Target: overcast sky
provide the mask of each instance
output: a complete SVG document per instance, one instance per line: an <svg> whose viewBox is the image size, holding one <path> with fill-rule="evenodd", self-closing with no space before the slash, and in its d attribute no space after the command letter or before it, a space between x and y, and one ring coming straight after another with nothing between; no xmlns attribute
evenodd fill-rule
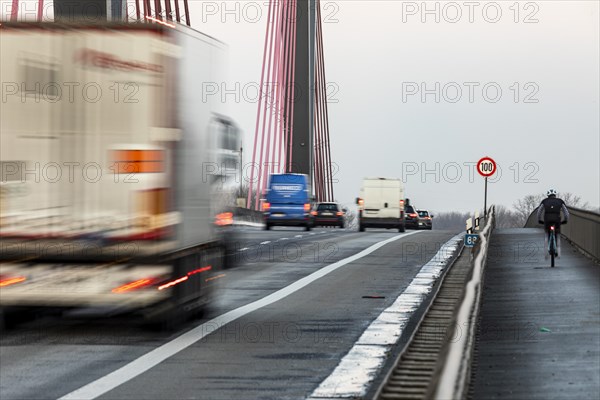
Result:
<svg viewBox="0 0 600 400"><path fill-rule="evenodd" d="M406 178L406 194L420 207L435 210L470 210L483 206L483 179L472 175L472 164L485 155L493 157L500 165L501 173L489 187L490 202L509 205L524 195L542 193L551 187L580 195L593 206L600 203L599 51L598 1L551 1L525 2L477 2L470 8L463 2L427 2L429 11L438 8L439 23L435 13L425 14L420 2L386 1L323 1L326 76L340 90L329 100L332 158L337 165L335 193L339 201L350 204L357 195L363 176L385 176ZM190 8L194 27L219 38L229 45L229 76L231 81L254 82L259 79L267 9L259 2L227 2L231 14L226 13L222 2L193 1ZM240 103L230 102L230 113L245 131L246 143L250 143L255 123L256 104L242 99ZM422 84L433 93L421 98ZM257 18L256 5L262 5L262 18ZM439 104L435 100L436 82L439 82ZM458 88L463 96L456 101ZM497 100L496 89L503 91Z"/></svg>
<svg viewBox="0 0 600 400"><path fill-rule="evenodd" d="M423 14L422 1L323 1L326 78L339 90L330 97L329 110L332 160L336 165L335 196L341 203L352 204L365 175L405 178L406 195L419 207L437 211L467 211L483 207L483 178L473 174L473 163L483 156L492 156L498 163L502 172L489 187L489 202L508 206L524 195L542 193L551 188L580 195L592 205L600 205L599 46L599 1L550 1L520 2L516 8L513 1L481 2L426 2L431 14ZM228 88L258 82L260 77L267 11L264 1L189 1L193 27L225 42L228 46ZM244 131L246 149L250 148L254 130L257 106L254 98L242 97L238 103L228 95L227 110ZM422 98L422 87L432 91Z"/></svg>

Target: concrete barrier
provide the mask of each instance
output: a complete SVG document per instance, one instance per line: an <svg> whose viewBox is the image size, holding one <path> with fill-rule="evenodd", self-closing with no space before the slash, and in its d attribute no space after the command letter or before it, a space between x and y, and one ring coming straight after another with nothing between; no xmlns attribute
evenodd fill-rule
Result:
<svg viewBox="0 0 600 400"><path fill-rule="evenodd" d="M452 326L466 327L463 335L461 335L455 340L447 343L443 358L438 361L438 367L434 377L435 389L431 396L426 396L437 400L462 399L467 397L471 367L471 362L475 337L477 316L479 312L482 289L482 280L487 260L487 256L490 238L494 229L495 219L495 208L492 206L484 223L484 228L479 234L479 239L473 250L475 255L470 279L466 285L463 297L455 313Z"/></svg>
<svg viewBox="0 0 600 400"><path fill-rule="evenodd" d="M568 223L561 226L561 235L587 255L596 260L600 260L600 214L587 210L580 209L572 207L568 207L570 218ZM537 210L534 210L527 219L525 226L526 228L541 227L537 219Z"/></svg>

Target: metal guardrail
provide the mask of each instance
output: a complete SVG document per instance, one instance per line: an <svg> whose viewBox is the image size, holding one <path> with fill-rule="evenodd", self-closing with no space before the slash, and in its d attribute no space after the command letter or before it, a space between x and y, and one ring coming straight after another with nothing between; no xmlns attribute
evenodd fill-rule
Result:
<svg viewBox="0 0 600 400"><path fill-rule="evenodd" d="M561 234L573 244L585 253L596 260L600 260L600 214L595 212L572 207L568 207L570 218L568 223L561 226ZM541 227L538 223L537 219L536 210L534 210L527 219L525 226L526 228Z"/></svg>
<svg viewBox="0 0 600 400"><path fill-rule="evenodd" d="M482 289L482 280L487 258L490 237L495 224L495 208L492 206L476 246L474 264L471 277L467 284L460 304L457 309L452 326L465 327L465 334L461 335L454 341L448 343L444 353L443 359L439 360L440 367L437 372L435 392L433 396L436 400L457 399L465 398L469 388L470 368L475 337L477 316L479 312Z"/></svg>
<svg viewBox="0 0 600 400"><path fill-rule="evenodd" d="M263 214L262 212L246 208L238 207L231 207L227 210L234 214L234 218L236 218L244 221L251 222L259 223L263 221Z"/></svg>

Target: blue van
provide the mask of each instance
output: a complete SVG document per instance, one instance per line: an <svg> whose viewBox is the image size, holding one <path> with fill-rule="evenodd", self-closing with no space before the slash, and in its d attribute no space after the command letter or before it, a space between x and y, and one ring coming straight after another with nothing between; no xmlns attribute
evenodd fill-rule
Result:
<svg viewBox="0 0 600 400"><path fill-rule="evenodd" d="M269 185L266 194L266 198L263 204L263 209L265 229L269 230L271 226L304 226L307 231L311 230L312 222L312 218L310 213L311 207L311 192L307 175L303 174L297 174L288 173L284 174L271 174L269 181Z"/></svg>

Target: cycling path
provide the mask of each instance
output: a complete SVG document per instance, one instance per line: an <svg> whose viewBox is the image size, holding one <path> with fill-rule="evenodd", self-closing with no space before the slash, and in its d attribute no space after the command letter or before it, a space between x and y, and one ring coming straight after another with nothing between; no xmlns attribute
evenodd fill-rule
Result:
<svg viewBox="0 0 600 400"><path fill-rule="evenodd" d="M525 228L521 229L497 229L490 240L490 251L486 271L471 382L471 398L480 399L597 399L600 392L600 265L581 254L562 238L562 256L556 260L556 267L550 269L550 260L545 259L544 239L542 229Z"/></svg>

